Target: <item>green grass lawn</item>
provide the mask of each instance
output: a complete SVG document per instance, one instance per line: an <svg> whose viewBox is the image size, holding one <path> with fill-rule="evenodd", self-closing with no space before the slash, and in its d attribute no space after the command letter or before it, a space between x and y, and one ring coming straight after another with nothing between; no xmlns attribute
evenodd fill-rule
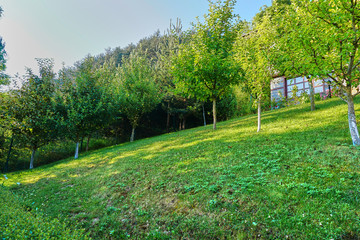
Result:
<svg viewBox="0 0 360 240"><path fill-rule="evenodd" d="M32 170L8 174L9 179L4 181L4 185L22 198L25 203L48 217L66 221L69 227L84 229L95 239L290 239L360 239L360 149L352 146L347 119L347 105L339 100L334 99L317 103L317 110L310 113L310 106L302 105L266 112L263 116L262 132L256 133L257 117L253 115L218 124L218 130L214 131L208 126L151 138L94 151L75 160L69 159ZM360 103L356 103L356 111L360 119Z"/></svg>

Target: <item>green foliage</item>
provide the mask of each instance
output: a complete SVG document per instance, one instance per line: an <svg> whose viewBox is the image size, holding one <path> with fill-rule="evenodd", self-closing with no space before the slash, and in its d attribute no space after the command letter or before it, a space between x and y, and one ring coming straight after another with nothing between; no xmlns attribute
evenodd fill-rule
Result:
<svg viewBox="0 0 360 240"><path fill-rule="evenodd" d="M165 100L168 101L175 97L175 88L174 77L172 74L171 65L172 67L171 61L178 53L179 48L183 41L185 37L182 28L181 21L178 19L175 25L170 21L170 27L167 32L162 38L159 44L157 54L157 61L155 67L155 71L156 79L161 87L161 91L163 91Z"/></svg>
<svg viewBox="0 0 360 240"><path fill-rule="evenodd" d="M89 239L85 234L83 230L77 230L67 227L66 224L56 219L51 219L39 211L38 208L34 208L32 204L27 204L23 202L24 201L0 185L0 201L1 199L0 210L1 214L0 219L0 238L4 240L11 239L61 239L65 240L70 239Z"/></svg>
<svg viewBox="0 0 360 240"><path fill-rule="evenodd" d="M123 60L123 65L118 70L118 74L117 78L118 84L118 95L122 104L121 109L127 117L132 125L133 129L137 127L140 119L144 114L150 112L160 103L161 99L159 89L154 80L154 71L149 60L146 57L146 53L143 57L139 52L132 52L129 57Z"/></svg>
<svg viewBox="0 0 360 240"><path fill-rule="evenodd" d="M73 140L66 139L62 139L53 141L43 146L37 151L35 155L36 163L36 167L42 166L48 164L54 163L58 161L62 160L74 155L74 147ZM27 169L29 168L29 150L25 148L17 135L14 135L14 140L9 160L8 167L8 172L10 172ZM0 132L0 142L1 146L0 151L0 172L4 172L10 144L11 140L11 136L9 132ZM94 150L113 145L117 143L115 139L111 138L105 138L102 136L95 136L90 139L89 146L89 151ZM81 143L79 151L85 153L86 141L84 141L81 149Z"/></svg>
<svg viewBox="0 0 360 240"><path fill-rule="evenodd" d="M21 138L25 146L27 147L35 153L36 150L56 137L56 118L53 101L53 95L55 91L54 82L55 74L53 71L54 62L50 59L37 59L39 66L40 76L34 75L31 69L27 69L27 75L20 89L12 90L8 99L6 115L10 130ZM33 168L33 157L30 163L30 168Z"/></svg>
<svg viewBox="0 0 360 240"><path fill-rule="evenodd" d="M209 99L214 102L222 97L229 89L231 85L238 82L238 69L231 59L232 50L237 30L240 26L238 17L233 12L235 1L230 0L218 1L215 3L210 2L209 12L205 17L205 23L197 22L194 26L193 30L188 33L189 42L181 45L178 55L173 59L173 73L175 77L177 86L182 92L189 96L195 97L201 101L205 101ZM216 108L214 108L214 129L216 126Z"/></svg>
<svg viewBox="0 0 360 240"><path fill-rule="evenodd" d="M219 120L228 120L237 116L238 116L238 114L237 110L239 106L237 101L236 96L232 90L231 90L219 101L217 105L218 111L218 116Z"/></svg>
<svg viewBox="0 0 360 240"><path fill-rule="evenodd" d="M354 80L359 78L359 72L355 67L354 62L358 62L360 56L357 51L359 45L353 40L359 38L359 34L357 30L360 13L357 4L353 4L351 1L335 0L327 1L323 0L319 1L301 0L303 1L296 1L287 8L286 14L283 14L278 22L284 30L280 43L287 58L288 70L293 68L306 77L309 73L313 76L318 76L321 78L332 78L340 88L344 80L349 85L355 87L359 84Z"/></svg>
<svg viewBox="0 0 360 240"><path fill-rule="evenodd" d="M6 68L6 57L5 44L0 36L0 86L3 85L8 84L9 82L9 78L4 72Z"/></svg>
<svg viewBox="0 0 360 240"><path fill-rule="evenodd" d="M67 219L72 226L87 229L93 238L134 239L179 239L183 238L196 239L210 238L215 239L358 239L360 224L358 219L360 183L359 148L351 145L346 130L346 107L340 100L332 99L318 102L318 111L309 113L307 105L298 105L263 113L263 132L254 134L256 117L252 115L219 124L218 132L213 132L210 127L202 127L115 146L92 152L76 161L67 160L33 170L7 174L8 180L3 180L5 186L24 198L27 205L39 209L50 218Z"/></svg>
<svg viewBox="0 0 360 240"><path fill-rule="evenodd" d="M279 58L284 62L278 65L283 71L292 72L305 76L315 76L321 79L331 78L331 84L341 89L340 97L347 103L349 109L348 114L349 128L354 145L360 145L360 139L356 121L353 99L360 93L358 80L360 76L360 72L357 66L360 60L359 47L359 38L360 40L359 25L360 13L357 3L353 1L333 0L330 1L322 0L317 1L305 0L295 1L287 7L285 12L281 16L277 16L279 43L279 55L283 55Z"/></svg>
<svg viewBox="0 0 360 240"><path fill-rule="evenodd" d="M276 42L274 36L274 30L270 23L270 16L266 13L262 17L260 22L253 22L253 26L247 25L247 31L240 31L236 40L235 46L236 52L233 59L243 70L243 79L242 83L252 96L258 100L265 99L269 96L269 86L275 71L271 62L274 50L276 53Z"/></svg>
<svg viewBox="0 0 360 240"><path fill-rule="evenodd" d="M100 81L100 77L96 71L94 65L94 59L89 56L78 63L76 69L62 69L60 73L60 92L58 92L58 111L63 121L60 122L67 131L66 137L73 139L76 143L83 137L91 135L97 130L104 126L108 118L107 115L107 104L110 98L106 96L107 83L107 79Z"/></svg>
<svg viewBox="0 0 360 240"><path fill-rule="evenodd" d="M8 77L4 72L6 68L6 57L5 44L0 36L0 86L4 84L8 84L9 83L9 79ZM1 6L0 9L0 17L2 16L3 10Z"/></svg>

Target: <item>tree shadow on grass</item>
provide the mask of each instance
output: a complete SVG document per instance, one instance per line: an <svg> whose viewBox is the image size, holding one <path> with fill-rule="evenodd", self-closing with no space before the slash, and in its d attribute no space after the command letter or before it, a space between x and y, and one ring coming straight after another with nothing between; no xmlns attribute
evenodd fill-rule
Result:
<svg viewBox="0 0 360 240"><path fill-rule="evenodd" d="M106 217L108 207L119 208L127 203L132 212L139 207L169 217L175 210L190 218L200 213L209 217L214 213L225 217L225 212L216 212L216 208L239 208L240 203L232 200L249 201L249 209L244 208L242 214L263 221L265 225L277 229L279 224L268 222L262 213L278 211L299 216L302 211L307 211L320 219L328 209L337 209L338 213L354 216L358 208L359 191L358 187L360 167L358 161L360 156L358 149L350 146L351 140L347 131L346 117L336 100L319 105L319 111L325 113L320 117L315 113L309 113L306 106L296 106L296 109L287 109L264 113L263 129L260 133L256 133L255 115L219 124L219 130L211 131L211 126L203 127L97 150L81 156L78 160L70 159L33 170L9 175L11 180L13 175L22 184L18 187L14 181L6 184L16 188L21 193L35 192L46 205L45 209L53 215L57 212L77 218L77 213L85 213L86 219ZM161 204L167 199L176 202L176 207L161 209ZM347 226L343 221L337 220L339 226L346 230ZM279 207L286 202L291 206L290 210ZM290 226L295 221L286 218L282 220ZM315 227L316 223L310 221L308 226ZM227 224L245 224L228 221ZM61 202L62 208L55 207Z"/></svg>

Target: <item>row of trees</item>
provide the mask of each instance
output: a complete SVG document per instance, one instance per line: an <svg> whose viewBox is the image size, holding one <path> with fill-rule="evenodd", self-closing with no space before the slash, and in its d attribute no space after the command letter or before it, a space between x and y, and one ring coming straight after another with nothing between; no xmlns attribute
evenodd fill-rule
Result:
<svg viewBox="0 0 360 240"><path fill-rule="evenodd" d="M228 96L233 86L238 85L257 102L258 114L258 131L261 131L261 103L269 99L269 84L274 75L303 76L320 79L331 78L332 84L337 86L341 98L348 103L349 128L354 145L360 145L360 140L355 118L354 97L360 93L358 80L360 59L358 54L360 8L356 0L320 0L316 1L306 0L291 1L287 0L274 1L272 6L263 8L250 23L241 20L234 12L235 0L224 0L210 3L209 13L204 17L204 22L197 21L188 32L182 31L180 21L171 24L167 32L163 36L158 32L134 45L123 48L109 49L105 53L95 57L88 56L70 68L64 68L56 75L53 70L53 60L39 59L39 75L34 74L30 68L21 87L7 93L2 109L2 124L14 134L20 135L32 151L30 168L33 167L35 153L38 148L52 140L64 138L73 140L76 144L75 158L78 158L79 142L87 136L88 141L93 133L117 124L118 118L126 118L131 126L131 142L135 137L135 131L142 117L161 105L166 112L166 127L168 131L171 114L177 113L180 119L180 129L184 129L187 116L202 109L205 125L206 121L204 107L208 102L212 102L213 129L216 129L218 101ZM316 107L312 100L312 111Z"/></svg>
<svg viewBox="0 0 360 240"><path fill-rule="evenodd" d="M274 1L272 6L264 9L256 15L252 23L241 22L233 12L234 6L236 1L228 0L210 4L209 14L205 16L205 24L199 23L195 24L189 43L182 46L174 66L176 75L184 85L185 92L192 94L200 99L210 98L213 102L214 130L216 126L216 102L228 88L232 84L240 82L258 101L258 132L261 128L261 100L266 97L271 79L276 75L284 75L289 77L304 76L308 78L311 91L311 109L315 110L312 79L332 79L331 83L338 91L338 96L348 104L348 117L350 134L354 145L360 145L360 140L355 116L354 97L360 94L360 55L359 51L360 41L360 6L357 0L320 0L316 1L308 0L280 0Z"/></svg>
<svg viewBox="0 0 360 240"><path fill-rule="evenodd" d="M12 90L4 100L2 107L6 106L7 127L11 132L21 136L23 142L32 152L30 164L30 168L33 168L35 152L42 146L53 140L64 138L71 139L76 143L75 158L78 158L80 140L86 137L90 139L91 135L110 124L113 118L121 112L128 118L132 127L131 141L134 141L135 130L142 116L155 108L161 99L159 90L152 78L154 74L151 65L146 56L133 51L124 61L120 68L109 62L96 69L94 58L89 56L72 68L63 68L58 75L54 73L53 68L54 64L52 60L46 59L38 59L39 69L39 75L34 74L31 69L27 69L27 74L20 88Z"/></svg>

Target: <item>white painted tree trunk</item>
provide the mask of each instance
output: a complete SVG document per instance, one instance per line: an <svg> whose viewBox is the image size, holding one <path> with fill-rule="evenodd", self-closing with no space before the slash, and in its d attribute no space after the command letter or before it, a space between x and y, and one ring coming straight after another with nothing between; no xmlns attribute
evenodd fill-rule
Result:
<svg viewBox="0 0 360 240"><path fill-rule="evenodd" d="M258 127L257 132L260 132L261 128L261 101L259 98L258 103Z"/></svg>
<svg viewBox="0 0 360 240"><path fill-rule="evenodd" d="M360 139L356 121L356 117L355 113L353 97L351 96L347 98L348 102L348 116L349 128L353 144L353 145L358 146L360 145Z"/></svg>
<svg viewBox="0 0 360 240"><path fill-rule="evenodd" d="M130 139L130 142L133 142L135 137L135 129L133 126L132 131Z"/></svg>
<svg viewBox="0 0 360 240"><path fill-rule="evenodd" d="M216 106L216 101L214 98L213 103L213 130L216 130L217 117Z"/></svg>
<svg viewBox="0 0 360 240"><path fill-rule="evenodd" d="M34 165L33 167L35 155L36 151L36 149L33 149L32 152L30 163L30 169L33 169Z"/></svg>
<svg viewBox="0 0 360 240"><path fill-rule="evenodd" d="M76 145L75 153L75 157L73 158L78 159L79 151L79 142L77 142Z"/></svg>
<svg viewBox="0 0 360 240"><path fill-rule="evenodd" d="M310 97L311 107L311 111L315 111L315 96L313 84L313 81L308 78L310 80L308 80L310 91Z"/></svg>

